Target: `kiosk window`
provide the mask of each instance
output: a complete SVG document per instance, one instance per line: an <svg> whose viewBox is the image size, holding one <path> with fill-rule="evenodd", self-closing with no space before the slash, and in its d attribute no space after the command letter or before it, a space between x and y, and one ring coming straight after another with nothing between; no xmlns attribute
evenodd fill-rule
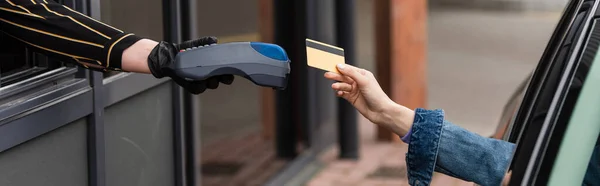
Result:
<svg viewBox="0 0 600 186"><path fill-rule="evenodd" d="M6 87L29 79L35 78L42 79L49 74L43 75L43 74L62 67L76 67L76 64L63 62L49 58L42 54L35 52L40 50L30 46L4 33L0 32L0 92L6 93ZM56 2L65 4L63 0L56 1Z"/></svg>
<svg viewBox="0 0 600 186"><path fill-rule="evenodd" d="M0 88L32 77L62 66L64 66L63 63L56 61L50 61L44 56L34 52L23 43L7 35L0 33Z"/></svg>

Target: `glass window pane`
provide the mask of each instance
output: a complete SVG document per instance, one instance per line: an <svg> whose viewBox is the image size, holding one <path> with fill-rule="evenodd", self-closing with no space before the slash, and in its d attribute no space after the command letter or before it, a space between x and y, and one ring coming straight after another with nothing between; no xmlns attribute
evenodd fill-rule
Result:
<svg viewBox="0 0 600 186"><path fill-rule="evenodd" d="M132 32L137 35L143 37L159 41L163 39L163 25L162 0L100 0L101 10L101 21L127 32ZM106 72L103 77L107 77L119 73L117 72Z"/></svg>
<svg viewBox="0 0 600 186"><path fill-rule="evenodd" d="M238 75L232 85L219 85L218 89L205 91L200 98L203 109L201 109L201 129L202 155L202 185L216 184L221 185L239 185L243 183L249 185L263 185L270 178L280 172L287 162L275 158L275 148L272 140L263 138L263 132L273 128L264 128L261 117L260 87ZM197 4L195 21L197 26L197 36L217 36L220 43L239 41L260 41L259 26L259 6L258 1L240 0L198 0ZM229 158L223 159L224 154Z"/></svg>
<svg viewBox="0 0 600 186"><path fill-rule="evenodd" d="M209 0L199 0L197 3L197 15L196 20L198 35L201 36L206 36L210 35L219 37L220 42L258 40L258 1L238 0L221 0L217 1Z"/></svg>

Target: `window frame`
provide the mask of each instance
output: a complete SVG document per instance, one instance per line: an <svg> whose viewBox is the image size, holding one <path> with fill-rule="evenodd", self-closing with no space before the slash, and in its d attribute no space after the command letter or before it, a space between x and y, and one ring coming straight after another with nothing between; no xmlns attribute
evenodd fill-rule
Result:
<svg viewBox="0 0 600 186"><path fill-rule="evenodd" d="M108 77L104 78L102 82L103 84L106 96L104 100L104 105L109 106L119 102L137 94L151 88L162 84L171 81L167 78L156 79L151 75L122 72Z"/></svg>
<svg viewBox="0 0 600 186"><path fill-rule="evenodd" d="M515 132L519 132L513 128L522 128L520 124L515 122L516 117L519 112L524 99L525 94L528 90L526 88L530 85L532 74L531 72L521 83L515 90L507 103L504 107L498 125L496 129L496 133L492 137L497 139L501 139L505 141L509 141L509 137Z"/></svg>

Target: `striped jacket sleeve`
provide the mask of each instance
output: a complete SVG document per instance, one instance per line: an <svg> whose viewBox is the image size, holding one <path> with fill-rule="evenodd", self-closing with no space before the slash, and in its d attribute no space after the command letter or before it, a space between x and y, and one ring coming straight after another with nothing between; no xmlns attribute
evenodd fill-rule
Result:
<svg viewBox="0 0 600 186"><path fill-rule="evenodd" d="M0 31L21 41L47 55L64 61L76 63L86 68L98 71L121 71L121 57L124 50L142 38L130 33L128 33L96 20L51 0L0 0Z"/></svg>

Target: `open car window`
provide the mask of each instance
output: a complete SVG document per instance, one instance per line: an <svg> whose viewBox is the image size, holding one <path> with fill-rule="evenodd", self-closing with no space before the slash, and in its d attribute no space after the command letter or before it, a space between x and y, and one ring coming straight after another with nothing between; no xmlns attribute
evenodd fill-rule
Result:
<svg viewBox="0 0 600 186"><path fill-rule="evenodd" d="M493 138L500 139L507 141L509 141L509 138L513 132L519 132L514 130L516 128L521 128L521 124L515 122L515 118L523 101L524 96L528 86L531 81L532 74L529 74L525 80L517 87L515 92L511 96L508 102L503 109L499 123Z"/></svg>
<svg viewBox="0 0 600 186"><path fill-rule="evenodd" d="M551 74L551 69L556 69L557 62L564 64L566 56L569 53L570 43L565 41L574 38L567 36L572 35L576 32L573 28L578 19L581 23L581 18L577 19L577 13L582 5L581 1L574 0L569 3L565 9L562 17L558 23L554 32L535 70L531 76L521 103L518 108L518 112L516 113L513 122L514 124L509 128L510 134L504 138L507 141L515 143L522 137L522 133L530 126L532 113L538 108L543 107L547 108L548 104L543 105L542 103L547 103L547 100L540 100L543 93L553 95L557 83L556 73ZM519 145L516 149L520 149Z"/></svg>
<svg viewBox="0 0 600 186"><path fill-rule="evenodd" d="M547 48L558 48L555 54L545 54L556 56L547 62L548 66L539 66L533 78L537 75L543 74L543 81L537 83L538 91L529 93L530 97L525 97L524 102L529 101L530 105L518 113L516 122L522 121L522 125L519 131L511 134L510 140L516 140L517 148L509 169L513 171L510 185L546 185L548 176L552 169L552 163L556 157L556 153L567 125L579 96L579 94L599 45L600 40L594 39L594 34L600 34L600 29L593 20L597 5L597 1L581 1L574 0L569 4L561 21L557 27L558 31L562 26L569 25L564 34L556 33L553 39L563 39L554 45ZM542 74L540 68L547 69ZM546 63L541 60L540 64Z"/></svg>

